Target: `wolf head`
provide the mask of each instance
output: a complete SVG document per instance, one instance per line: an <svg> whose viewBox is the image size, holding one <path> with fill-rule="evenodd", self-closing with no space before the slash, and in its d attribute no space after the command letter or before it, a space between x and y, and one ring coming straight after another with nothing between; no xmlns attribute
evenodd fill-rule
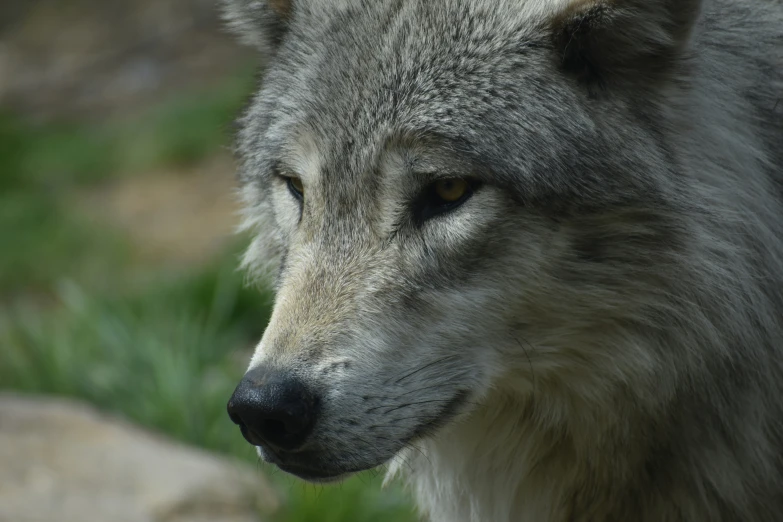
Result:
<svg viewBox="0 0 783 522"><path fill-rule="evenodd" d="M662 354L648 353L629 340L633 331L658 336L656 328L674 309L669 298L683 274L675 275L691 232L683 220L690 203L664 130L681 71L688 67L688 38L700 4L695 0L389 0L294 0L260 1L226 0L226 16L235 31L270 57L260 89L242 118L238 142L246 221L255 238L245 257L245 267L258 276L273 271L278 292L270 323L229 406L231 415L264 458L307 480L329 480L382 464L409 445L437 434L480 408L489 394L528 394L534 385L556 396L580 397L569 405L587 404L604 389L633 382L662 385L657 370Z"/></svg>

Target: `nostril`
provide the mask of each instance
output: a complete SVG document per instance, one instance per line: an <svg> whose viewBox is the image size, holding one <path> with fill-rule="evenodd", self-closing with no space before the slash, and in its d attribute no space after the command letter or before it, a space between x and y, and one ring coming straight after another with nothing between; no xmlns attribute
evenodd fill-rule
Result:
<svg viewBox="0 0 783 522"><path fill-rule="evenodd" d="M262 422L262 433L269 441L283 440L289 437L291 433L287 428L284 422L273 419L267 419Z"/></svg>
<svg viewBox="0 0 783 522"><path fill-rule="evenodd" d="M302 445L309 434L312 424L310 416L293 418L279 412L266 412L248 419L247 423L240 424L240 428L247 439L254 445L261 445L259 441L269 444L280 449L293 450Z"/></svg>

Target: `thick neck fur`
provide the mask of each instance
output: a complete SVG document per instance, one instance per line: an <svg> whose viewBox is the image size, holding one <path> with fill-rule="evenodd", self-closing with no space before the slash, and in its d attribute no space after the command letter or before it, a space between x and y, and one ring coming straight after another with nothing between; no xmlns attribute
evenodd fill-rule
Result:
<svg viewBox="0 0 783 522"><path fill-rule="evenodd" d="M765 481L776 473L770 459L770 444L761 431L750 430L758 440L758 448L749 448L743 437L715 436L710 412L702 417L690 408L693 404L679 404L676 398L662 408L656 420L653 412L636 412L630 390L619 387L604 397L604 409L559 395L553 390L525 396L493 393L476 412L466 416L435 437L410 447L392 463L390 476L398 472L406 477L421 511L431 522L559 522L634 521L642 522L731 521L738 512L754 512L758 520L772 520L774 506L755 506L750 488L764 488ZM759 484L737 489L736 477L746 475L753 467ZM743 423L760 425L755 410L736 417ZM694 418L706 423L695 431L689 427ZM739 426L723 426L731 431Z"/></svg>
<svg viewBox="0 0 783 522"><path fill-rule="evenodd" d="M596 498L586 504L587 489L604 490L599 484L609 477L591 476L591 457L615 459L615 455L585 454L587 438L605 430L594 426L586 426L578 433L564 426L558 428L548 419L539 417L541 410L532 404L532 396L527 400L499 394L489 399L491 406L464 418L446 432L408 452L396 465L403 473L409 472L409 482L416 496L420 509L434 522L500 522L523 521L549 522L575 520L575 509L584 516L606 506L609 499ZM615 462L613 471L624 476L627 463Z"/></svg>
<svg viewBox="0 0 783 522"><path fill-rule="evenodd" d="M404 473L409 471L409 480L421 510L435 522L468 522L491 521L502 522L514 520L549 521L567 519L567 506L560 505L575 481L565 481L561 471L573 457L573 446L562 435L541 430L530 418L532 410L510 397L501 397L499 404L465 418L437 437L408 452L397 465Z"/></svg>

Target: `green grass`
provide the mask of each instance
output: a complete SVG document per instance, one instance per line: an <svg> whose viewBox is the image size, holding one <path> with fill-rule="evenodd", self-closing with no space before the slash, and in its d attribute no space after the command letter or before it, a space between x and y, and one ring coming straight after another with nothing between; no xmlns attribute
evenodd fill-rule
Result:
<svg viewBox="0 0 783 522"><path fill-rule="evenodd" d="M93 185L114 177L131 175L147 170L195 164L208 158L229 144L231 123L246 100L254 82L252 69L243 69L213 87L186 92L135 115L99 122L57 121L41 125L26 121L21 116L0 110L0 237L2 241L0 260L0 303L16 296L23 287L43 293L63 277L88 278L94 283L110 283L111 275L100 266L117 271L127 252L122 240L89 228L89 224L65 208L65 196L80 188Z"/></svg>
<svg viewBox="0 0 783 522"><path fill-rule="evenodd" d="M52 394L82 399L171 437L255 464L258 458L226 416L225 405L246 364L249 351L261 336L269 316L271 295L265 290L247 288L235 268L240 244L207 266L181 270L176 276L153 267L129 267L133 247L115 230L102 228L73 210L69 193L115 177L202 161L227 144L228 127L252 86L252 74L241 71L216 87L190 92L130 118L100 122L58 122L40 126L8 113L0 113L0 353L0 388L39 394ZM296 481L264 464L259 471L269 474L286 502L274 522L408 522L415 519L405 496L395 487L381 491L379 478L367 473L337 486L316 487Z"/></svg>
<svg viewBox="0 0 783 522"><path fill-rule="evenodd" d="M6 191L0 190L0 237L2 241L0 260L0 306L6 301L13 301L21 294L33 292L46 294L53 285L63 278L90 279L94 286L108 285L124 267L128 245L120 238L108 231L97 230L84 219L70 212L62 200L49 191L35 191L16 189Z"/></svg>

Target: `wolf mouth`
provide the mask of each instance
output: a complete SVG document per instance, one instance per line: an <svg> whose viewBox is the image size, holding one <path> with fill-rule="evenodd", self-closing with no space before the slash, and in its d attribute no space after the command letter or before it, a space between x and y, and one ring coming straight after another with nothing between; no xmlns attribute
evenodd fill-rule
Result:
<svg viewBox="0 0 783 522"><path fill-rule="evenodd" d="M354 474L372 469L374 466L370 467L341 471L332 472L306 467L280 464L276 464L278 468L285 472L295 476L307 482L320 483L327 483L340 481Z"/></svg>
<svg viewBox="0 0 783 522"><path fill-rule="evenodd" d="M406 446L411 443L432 434L444 426L458 414L461 409L468 400L469 392L465 390L461 390L441 409L439 413L430 420L416 427L411 436L404 441Z"/></svg>
<svg viewBox="0 0 783 522"><path fill-rule="evenodd" d="M387 462L393 455L380 459L376 463L358 467L342 468L337 465L333 467L321 465L322 457L313 455L312 459L298 459L298 463L285 462L285 457L262 447L262 453L264 460L276 466L284 472L293 475L302 480L314 483L328 483L341 481L355 474L370 470ZM433 417L415 428L410 435L399 440L399 447L395 453L404 449L416 441L432 434L445 425L458 414L461 408L467 401L469 393L465 391L460 391Z"/></svg>

